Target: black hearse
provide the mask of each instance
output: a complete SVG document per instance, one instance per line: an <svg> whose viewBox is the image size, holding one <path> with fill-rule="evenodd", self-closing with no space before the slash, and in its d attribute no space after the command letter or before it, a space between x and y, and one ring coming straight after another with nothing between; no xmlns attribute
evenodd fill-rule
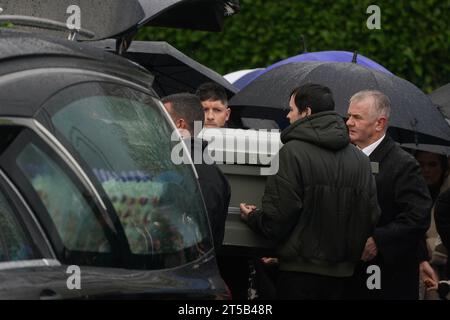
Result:
<svg viewBox="0 0 450 320"><path fill-rule="evenodd" d="M146 19L147 1L14 1L2 1L0 20L7 28L0 28L0 299L114 298L201 299L225 299L231 297L217 269L207 217L193 165L174 165L171 156L172 146L178 142L170 139L175 128L152 87L153 75L132 61L76 41L82 39L97 40L116 37L118 50L125 50L130 39L128 31ZM81 26L76 27L77 13L81 13Z"/></svg>

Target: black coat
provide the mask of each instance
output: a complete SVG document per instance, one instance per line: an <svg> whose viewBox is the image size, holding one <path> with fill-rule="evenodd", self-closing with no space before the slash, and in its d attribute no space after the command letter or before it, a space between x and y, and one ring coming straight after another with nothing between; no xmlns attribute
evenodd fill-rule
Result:
<svg viewBox="0 0 450 320"><path fill-rule="evenodd" d="M228 212L228 208L231 196L231 190L227 179L216 164L206 164L212 162L211 157L207 162L195 163L200 161L194 161L194 165L197 172L201 191L204 199L208 215L215 247L216 251L220 249L224 238L225 224ZM207 142L197 139L192 139L190 143L191 156L192 154L194 158L197 154L203 155L204 150L207 146Z"/></svg>
<svg viewBox="0 0 450 320"><path fill-rule="evenodd" d="M440 195L437 199L435 207L435 217L436 227L439 234L441 238L443 244L449 253L450 251L450 188ZM447 256L446 274L450 279L450 260Z"/></svg>
<svg viewBox="0 0 450 320"><path fill-rule="evenodd" d="M432 202L426 183L421 173L420 167L414 157L399 147L390 137L386 137L369 157L372 162L378 163L379 171L375 176L376 180L378 202L381 209L381 216L374 234L375 240L380 253L383 257L384 263L391 265L395 265L406 260L417 260L417 247L419 242L424 236L429 227Z"/></svg>
<svg viewBox="0 0 450 320"><path fill-rule="evenodd" d="M375 173L378 201L381 211L381 216L374 233L374 238L379 252L375 259L366 263L361 263L355 274L356 290L350 294L354 298L407 299L417 299L419 282L419 260L417 255L419 243L423 238L430 224L430 216L432 201L425 181L421 173L420 167L414 157L402 149L391 138L387 136L370 155L370 159L378 168L378 173ZM366 280L368 279L367 267L371 265L379 265L381 273L381 290L367 290Z"/></svg>

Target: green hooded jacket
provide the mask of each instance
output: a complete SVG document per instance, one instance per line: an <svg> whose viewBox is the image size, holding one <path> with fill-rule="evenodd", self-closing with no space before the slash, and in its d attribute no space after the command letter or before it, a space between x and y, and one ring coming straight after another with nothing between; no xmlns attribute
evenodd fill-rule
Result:
<svg viewBox="0 0 450 320"><path fill-rule="evenodd" d="M354 146L350 142L346 126L342 118L337 113L329 111L317 113L297 121L287 128L281 134L281 139L284 145L279 152L279 169L276 175L268 177L262 203L262 209L250 214L247 221L250 227L264 236L277 242L280 265L280 270L301 272L340 277L352 276L356 262L360 260L367 238L371 236L379 216L380 212L377 202L375 181L372 175L369 158Z"/></svg>

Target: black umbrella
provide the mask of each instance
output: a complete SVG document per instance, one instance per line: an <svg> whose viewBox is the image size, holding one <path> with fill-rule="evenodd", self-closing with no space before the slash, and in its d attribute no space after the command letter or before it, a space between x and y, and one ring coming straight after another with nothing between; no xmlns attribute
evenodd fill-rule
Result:
<svg viewBox="0 0 450 320"><path fill-rule="evenodd" d="M434 91L429 95L434 104L438 105L438 106L440 110L444 115L447 119L450 119L450 83L447 84L439 88Z"/></svg>
<svg viewBox="0 0 450 320"><path fill-rule="evenodd" d="M145 17L139 24L143 25L189 29L208 31L221 31L225 17L230 16L238 12L239 8L239 1L237 0L147 0L139 0L140 3L145 13Z"/></svg>
<svg viewBox="0 0 450 320"><path fill-rule="evenodd" d="M286 64L271 70L257 78L233 97L230 102L232 109L238 111L242 117L250 117L265 118L265 114L282 114L281 109L288 109L289 95L295 87L308 83L318 83L330 87L334 95L336 106L336 111L345 117L347 112L350 97L356 92L366 89L376 89L385 93L391 100L392 108L390 126L397 129L391 134L399 141L406 143L426 143L444 145L450 145L450 128L439 111L425 94L411 83L401 78L364 67L354 63L332 62L300 62Z"/></svg>
<svg viewBox="0 0 450 320"><path fill-rule="evenodd" d="M182 92L189 92L194 93L200 84L207 82L214 82L224 87L230 97L237 91L224 77L185 55L169 44L165 42L141 41L133 41L128 49L123 56L143 66L153 74L155 78L152 86L157 93L161 96ZM93 42L94 46L115 52L116 43L114 40L104 40L106 41Z"/></svg>
<svg viewBox="0 0 450 320"><path fill-rule="evenodd" d="M432 92L429 96L434 104L435 104L444 116L450 125L450 82ZM450 156L450 147L446 146L439 145L423 144L402 144L402 147L410 149L415 150L425 151L443 155Z"/></svg>

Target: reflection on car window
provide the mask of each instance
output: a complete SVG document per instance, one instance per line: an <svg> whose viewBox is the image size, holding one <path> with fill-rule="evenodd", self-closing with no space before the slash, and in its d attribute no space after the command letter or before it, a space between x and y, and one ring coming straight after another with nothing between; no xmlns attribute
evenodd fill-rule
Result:
<svg viewBox="0 0 450 320"><path fill-rule="evenodd" d="M32 248L23 230L16 219L13 211L7 202L5 197L0 190L0 262L24 260L34 259L35 257L33 253Z"/></svg>
<svg viewBox="0 0 450 320"><path fill-rule="evenodd" d="M22 150L17 159L17 164L31 183L37 194L49 213L61 239L66 247L70 250L93 252L109 252L110 250L107 239L101 226L95 215L80 191L58 165L47 155L35 145L30 143Z"/></svg>
<svg viewBox="0 0 450 320"><path fill-rule="evenodd" d="M170 139L172 132L156 100L149 96L128 88L117 87L112 85L95 85L71 88L79 93L76 98L69 92L59 93L64 98L51 102L59 107L52 117L52 123L84 160L98 179L114 208L125 231L131 252L138 255L170 255L163 264L167 265L177 265L188 262L199 257L210 245L210 237L204 207L193 171L188 165L174 165L171 160L171 153L174 143Z"/></svg>

